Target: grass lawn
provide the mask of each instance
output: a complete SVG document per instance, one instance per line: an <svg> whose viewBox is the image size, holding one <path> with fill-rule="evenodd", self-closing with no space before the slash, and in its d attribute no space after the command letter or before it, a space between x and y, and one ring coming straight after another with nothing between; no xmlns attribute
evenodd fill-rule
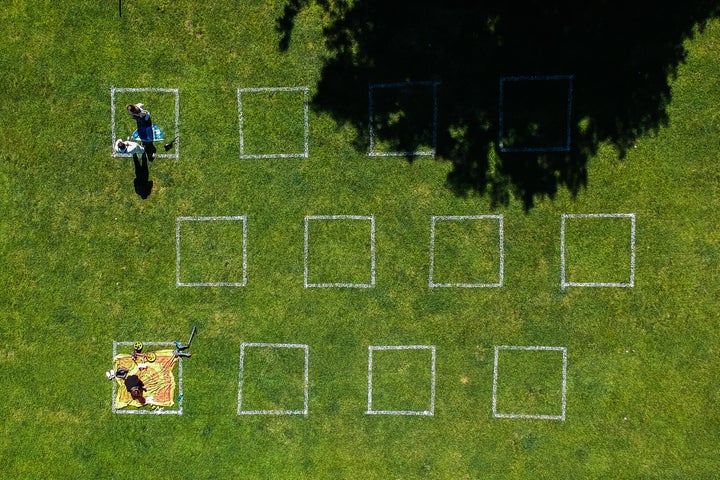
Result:
<svg viewBox="0 0 720 480"><path fill-rule="evenodd" d="M322 12L316 7L300 12L288 52L279 52L275 21L285 5L281 1L197 2L184 0L124 1L120 20L117 2L16 0L0 8L0 443L0 476L7 478L126 478L130 471L167 478L709 478L717 475L720 417L718 305L720 260L720 113L720 22L713 21L687 45L689 54L673 83L668 126L640 139L624 160L608 145L588 163L588 185L574 198L564 190L526 212L519 200L493 210L486 196L455 196L445 184L451 163L427 156L413 159L372 157L354 147L355 130L310 107L306 158L303 90L243 91L240 110L237 89L308 87L311 99L319 80L323 61ZM111 411L111 385L103 374L111 367L113 341L185 341L193 324L199 326L190 358L183 361L183 415L116 415ZM112 157L111 88L178 89L180 102L178 158L156 158L148 167L153 190L145 201L135 194L132 159ZM561 287L561 215L634 213L634 284L633 288ZM566 420L497 418L492 414L496 346L546 346L567 348ZM502 215L503 281L497 288L429 288L431 222L434 216ZM308 345L308 415L237 415L242 343ZM435 346L434 415L368 415L368 347L405 345ZM627 282L630 275L631 237L629 218L568 218L564 238L567 282ZM496 405L504 413L559 414L562 385L562 355L557 351L501 350ZM438 222L434 246L436 283L494 284L499 280L498 221ZM302 409L304 401L304 350L247 348L243 373L244 410ZM373 409L422 411L430 407L430 350L378 350L373 355ZM378 93L378 152L399 149L384 134L408 127L432 148L432 96L417 104L417 117L404 121L394 109L419 93ZM154 90L145 94L117 93L117 135L128 136L134 127L123 110L125 103L143 101L169 136L175 129L174 95ZM524 125L537 119L508 116L521 130L509 132L521 147L546 138ZM311 220L306 271L305 220L309 216L372 216L374 223L355 220ZM368 284L374 266L373 288L305 288L304 282ZM179 217L244 217L244 221L182 221L179 248L176 235ZM241 158L240 113L245 155L293 154L284 158ZM214 287L177 286L181 283L225 282L245 285Z"/></svg>

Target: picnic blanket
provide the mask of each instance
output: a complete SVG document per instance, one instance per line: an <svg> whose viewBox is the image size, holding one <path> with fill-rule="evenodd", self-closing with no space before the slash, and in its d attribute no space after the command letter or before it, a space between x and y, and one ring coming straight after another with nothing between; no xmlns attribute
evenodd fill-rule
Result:
<svg viewBox="0 0 720 480"><path fill-rule="evenodd" d="M172 349L154 351L156 357L154 361L150 362L141 355L136 360L129 354L119 354L113 358L113 371L122 368L128 369L128 376L137 375L144 384L146 389L145 395L146 405L153 406L170 407L174 405L174 399L176 384L175 376L173 370L179 359L174 353ZM129 407L143 407L138 401L133 399L125 387L124 380L116 377L117 391L115 402L115 407L119 409ZM141 369L140 365L147 367Z"/></svg>
<svg viewBox="0 0 720 480"><path fill-rule="evenodd" d="M150 124L149 122L140 126L134 131L131 137L131 140L136 141L147 142L164 141L164 133L162 129L155 124Z"/></svg>

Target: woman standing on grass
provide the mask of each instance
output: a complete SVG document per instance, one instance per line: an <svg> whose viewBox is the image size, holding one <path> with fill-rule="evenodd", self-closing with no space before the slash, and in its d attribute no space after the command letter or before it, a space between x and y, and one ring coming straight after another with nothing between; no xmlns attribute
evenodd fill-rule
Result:
<svg viewBox="0 0 720 480"><path fill-rule="evenodd" d="M154 160L154 154L156 150L153 144L154 136L150 112L142 107L145 107L141 102L136 104L128 104L126 107L129 115L136 121L138 134L143 144L144 149L147 153L150 161Z"/></svg>
<svg viewBox="0 0 720 480"><path fill-rule="evenodd" d="M150 122L150 112L144 109L144 105L141 103L136 104L127 104L126 108L131 117L138 122L138 126L140 126L141 122Z"/></svg>

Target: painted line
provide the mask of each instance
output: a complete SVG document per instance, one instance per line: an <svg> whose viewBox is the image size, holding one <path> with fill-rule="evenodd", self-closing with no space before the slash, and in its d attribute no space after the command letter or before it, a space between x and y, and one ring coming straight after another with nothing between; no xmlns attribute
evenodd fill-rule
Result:
<svg viewBox="0 0 720 480"><path fill-rule="evenodd" d="M115 93L140 93L144 92L159 93L173 93L175 97L174 102L174 108L175 120L174 127L175 133L172 137L176 139L174 143L175 153L170 154L166 153L155 153L154 158L170 158L179 159L180 143L179 121L180 117L179 94L179 89L165 88L121 88L111 87L111 120L112 146L117 139L116 124L116 108ZM117 158L131 158L132 154L126 154L118 153L113 151L112 157Z"/></svg>
<svg viewBox="0 0 720 480"><path fill-rule="evenodd" d="M262 343L242 342L240 350L240 372L238 388L238 404L237 415L302 415L307 416L309 413L309 346L305 344L279 343ZM245 352L246 348L287 348L300 349L304 350L304 404L302 410L293 409L243 410L242 405L242 396L244 380L244 366Z"/></svg>
<svg viewBox="0 0 720 480"><path fill-rule="evenodd" d="M447 288L451 287L464 288L498 288L503 286L504 282L504 219L503 215L469 215L465 216L432 216L431 221L430 244L430 257L429 278L428 282L429 288ZM488 283L435 283L434 278L435 248L435 225L437 221L477 221L489 220L497 220L499 225L499 271L498 282Z"/></svg>
<svg viewBox="0 0 720 480"><path fill-rule="evenodd" d="M376 258L375 235L375 222L374 215L365 216L355 215L307 215L304 221L304 288L374 288L376 281ZM369 284L361 283L309 283L309 222L318 220L349 220L370 221L370 236L371 276Z"/></svg>
<svg viewBox="0 0 720 480"><path fill-rule="evenodd" d="M116 408L117 382L112 380L112 391L111 410L115 414L166 415L183 415L183 400L184 396L183 383L183 358L179 356L178 367L178 410L169 410L162 408L151 410L142 409L126 410ZM113 360L117 355L117 346L133 346L135 342L129 341L113 341ZM175 347L174 342L142 342L144 346Z"/></svg>
<svg viewBox="0 0 720 480"><path fill-rule="evenodd" d="M435 157L437 149L438 127L438 89L442 82L432 81L418 81L416 82L404 82L384 83L370 84L368 90L369 110L369 145L368 156L375 157L401 157L428 156ZM433 109L432 142L432 150L389 152L375 152L375 134L374 103L373 90L379 88L398 88L415 87L418 86L432 87Z"/></svg>
<svg viewBox="0 0 720 480"><path fill-rule="evenodd" d="M251 88L237 88L237 95L239 126L240 142L240 159L259 159L282 158L309 158L309 87L303 86L298 87L273 87ZM242 94L247 93L259 93L261 92L303 92L304 130L303 138L304 140L303 153L252 154L245 154L244 116L242 106Z"/></svg>
<svg viewBox="0 0 720 480"><path fill-rule="evenodd" d="M365 413L369 415L404 415L427 416L434 416L436 381L436 347L427 345L397 345L393 346L368 346L368 406ZM429 409L421 411L409 410L376 410L372 408L373 398L373 351L396 351L399 350L430 350L431 354L431 371L430 402Z"/></svg>
<svg viewBox="0 0 720 480"><path fill-rule="evenodd" d="M571 150L572 116L572 109L574 89L574 75L547 75L545 76L506 76L500 78L499 91L499 112L498 135L498 146L501 152L512 153L530 153L535 152L539 153L552 152L567 152ZM566 131L565 144L560 146L540 147L510 147L508 148L503 146L504 127L504 83L509 82L532 81L559 81L563 80L568 82L566 120Z"/></svg>
<svg viewBox="0 0 720 480"><path fill-rule="evenodd" d="M560 281L562 290L569 286L577 287L634 288L635 278L636 248L635 250L636 236L636 217L634 213L592 213L588 214L562 214L561 219L560 245L561 261ZM565 237L565 233L566 219L581 219L584 218L629 218L631 223L630 242L630 277L628 282L573 282L567 281L566 266Z"/></svg>
<svg viewBox="0 0 720 480"><path fill-rule="evenodd" d="M492 406L492 411L495 418L555 420L566 421L567 395L567 347L541 346L514 346L504 345L495 347L494 358L493 381ZM532 414L512 413L502 413L497 411L497 398L499 354L500 350L546 351L558 351L562 353L562 372L561 415Z"/></svg>
<svg viewBox="0 0 720 480"><path fill-rule="evenodd" d="M181 287L243 287L247 285L247 272L248 268L247 257L247 216L185 216L176 218L176 286ZM191 221L242 221L243 243L243 277L241 282L181 282L181 223Z"/></svg>

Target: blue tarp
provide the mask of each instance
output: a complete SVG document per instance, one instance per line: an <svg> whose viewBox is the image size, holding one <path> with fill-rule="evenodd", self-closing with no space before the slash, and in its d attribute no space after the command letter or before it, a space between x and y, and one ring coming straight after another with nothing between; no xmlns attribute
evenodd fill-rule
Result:
<svg viewBox="0 0 720 480"><path fill-rule="evenodd" d="M135 141L148 142L164 141L164 134L162 130L158 126L154 124L150 125L144 125L135 130L132 135L131 140Z"/></svg>

